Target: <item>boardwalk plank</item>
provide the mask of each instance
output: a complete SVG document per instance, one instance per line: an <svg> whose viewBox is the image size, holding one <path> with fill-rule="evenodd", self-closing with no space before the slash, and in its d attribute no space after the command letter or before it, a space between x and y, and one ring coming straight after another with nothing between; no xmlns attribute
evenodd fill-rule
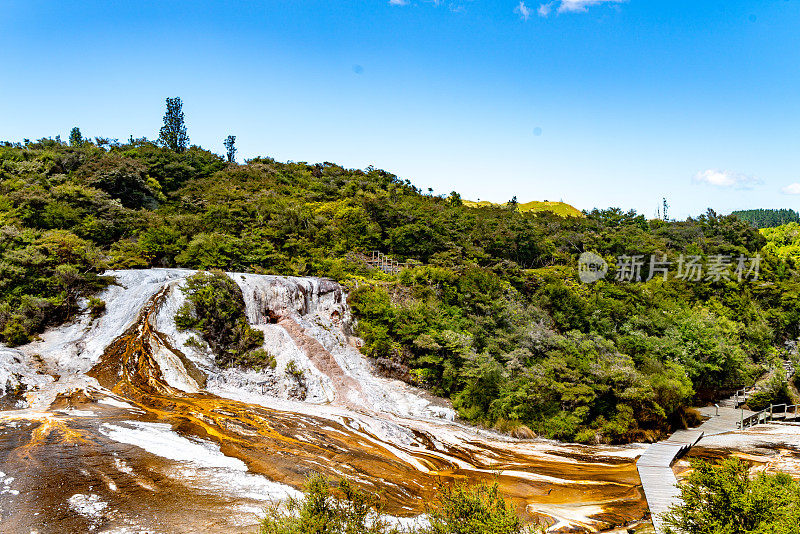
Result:
<svg viewBox="0 0 800 534"><path fill-rule="evenodd" d="M662 517L672 507L680 502L680 493L675 475L672 470L672 464L683 454L698 442L705 435L713 435L736 430L738 422L754 413L728 407L700 409L702 414L711 417L696 429L678 430L665 440L653 444L642 454L637 462L637 467L656 533L661 534L665 532Z"/></svg>

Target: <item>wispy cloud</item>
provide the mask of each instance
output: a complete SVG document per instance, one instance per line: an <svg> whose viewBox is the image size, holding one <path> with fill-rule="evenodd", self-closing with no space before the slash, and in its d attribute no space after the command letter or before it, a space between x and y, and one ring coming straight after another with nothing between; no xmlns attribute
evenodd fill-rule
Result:
<svg viewBox="0 0 800 534"><path fill-rule="evenodd" d="M456 0L448 2L445 0L421 0L420 2L413 4L417 7L426 4L436 7L445 6L450 11L454 13L460 13L465 11L467 5L474 0ZM396 6L407 6L412 5L410 0L388 0L389 5Z"/></svg>
<svg viewBox="0 0 800 534"><path fill-rule="evenodd" d="M456 13L462 13L466 11L468 5L474 0L457 0L448 2L447 7L451 12ZM437 5L442 0L436 0Z"/></svg>
<svg viewBox="0 0 800 534"><path fill-rule="evenodd" d="M528 20L531 14L531 10L525 5L524 1L520 1L514 11L516 13L524 20Z"/></svg>
<svg viewBox="0 0 800 534"><path fill-rule="evenodd" d="M549 15L552 11L552 3L542 4L538 7L537 12L538 13L540 17L548 17Z"/></svg>
<svg viewBox="0 0 800 534"><path fill-rule="evenodd" d="M622 3L626 0L561 0L558 10L560 12L583 12L587 11L588 7L605 4L615 4Z"/></svg>
<svg viewBox="0 0 800 534"><path fill-rule="evenodd" d="M795 182L784 187L780 190L785 194L790 195L800 195L800 183Z"/></svg>
<svg viewBox="0 0 800 534"><path fill-rule="evenodd" d="M554 8L558 13L579 12L586 12L589 7L606 4L618 4L626 2L628 0L555 0L547 3L541 4L537 10L538 14L542 17L546 17L550 15Z"/></svg>
<svg viewBox="0 0 800 534"><path fill-rule="evenodd" d="M752 189L753 187L762 183L762 181L754 177L739 173L723 170L709 169L698 173L693 178L693 182L721 188Z"/></svg>

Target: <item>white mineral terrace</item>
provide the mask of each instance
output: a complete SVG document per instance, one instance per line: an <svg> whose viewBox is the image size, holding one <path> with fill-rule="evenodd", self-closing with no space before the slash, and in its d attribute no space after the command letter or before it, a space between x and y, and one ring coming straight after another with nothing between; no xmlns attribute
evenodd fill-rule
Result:
<svg viewBox="0 0 800 534"><path fill-rule="evenodd" d="M544 521L553 531L622 532L648 519L648 509L634 462L647 446L579 446L543 440L518 440L458 423L449 405L403 383L377 376L353 335L353 320L342 287L328 280L228 273L243 291L249 323L265 333L264 349L274 355L277 365L263 370L221 369L195 333L178 331L173 317L185 300L181 287L192 271L177 269L112 271L117 281L101 295L108 311L95 321L85 313L72 323L45 332L38 341L15 349L0 347L0 532L254 532L266 506L297 494L306 477L313 473L348 477L364 488L383 494L387 512L403 523L421 515L438 487L456 480L497 483L527 520ZM285 370L291 362L304 373L304 392ZM735 433L744 441L764 430Z"/></svg>

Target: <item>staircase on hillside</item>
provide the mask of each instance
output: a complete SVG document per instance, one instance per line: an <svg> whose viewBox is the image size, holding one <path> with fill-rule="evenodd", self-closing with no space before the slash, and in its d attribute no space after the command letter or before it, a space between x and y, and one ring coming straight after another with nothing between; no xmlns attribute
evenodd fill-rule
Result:
<svg viewBox="0 0 800 534"><path fill-rule="evenodd" d="M731 408L737 408L742 405L747 403L747 401L752 394L760 390L760 388L756 386L739 389L731 397L722 400L718 403L720 407Z"/></svg>
<svg viewBox="0 0 800 534"><path fill-rule="evenodd" d="M412 266L412 262L409 261L401 263L378 251L373 251L369 253L359 255L362 260L369 266L376 269L379 269L388 274L398 274L401 270Z"/></svg>
<svg viewBox="0 0 800 534"><path fill-rule="evenodd" d="M784 369L786 374L787 380L793 377L795 373L795 367L794 362L787 360L782 361L782 365Z"/></svg>
<svg viewBox="0 0 800 534"><path fill-rule="evenodd" d="M796 404L770 404L768 408L758 412L749 412L745 413L745 409L740 411L741 417L737 425L739 429L749 428L756 425L770 422L781 421L785 422L791 420L797 421L800 417L800 405ZM720 402L720 406L736 408L746 403L751 395L762 388L756 386L739 390L730 398ZM787 381L790 380L795 373L795 366L793 362L788 360L783 360L779 369L784 372Z"/></svg>

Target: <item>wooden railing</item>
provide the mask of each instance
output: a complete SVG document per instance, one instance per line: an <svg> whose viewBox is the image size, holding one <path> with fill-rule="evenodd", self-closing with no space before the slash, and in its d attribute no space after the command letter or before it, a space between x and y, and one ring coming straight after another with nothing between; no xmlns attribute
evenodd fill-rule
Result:
<svg viewBox="0 0 800 534"><path fill-rule="evenodd" d="M381 270L390 274L397 274L403 269L411 267L415 263L411 262L405 262L401 263L378 251L372 251L372 252L364 255L364 261L370 266Z"/></svg>
<svg viewBox="0 0 800 534"><path fill-rule="evenodd" d="M789 418L790 416L795 419L798 417L798 408L800 408L800 404L789 405L784 403L785 404L770 405L770 418L774 420L780 418L785 420ZM780 407L781 411L777 411Z"/></svg>
<svg viewBox="0 0 800 534"><path fill-rule="evenodd" d="M791 418L796 420L800 414L799 409L800 405L796 404L792 405L784 404L771 405L768 408L747 417L743 416L737 427L741 429L750 428L759 424L763 424L769 422L779 419L786 421ZM778 412L779 407L783 410Z"/></svg>
<svg viewBox="0 0 800 534"><path fill-rule="evenodd" d="M765 423L779 419L785 420L792 419L797 420L799 415L798 409L800 405L783 404L770 404L768 408L760 411L744 418L744 411L742 411L742 417L738 425L740 429L750 428L756 425ZM736 390L734 396L735 408L747 402L749 396L760 389L756 386ZM780 367L784 370L787 381L793 376L795 370L793 362L787 361L783 361ZM776 370L773 366L772 370Z"/></svg>
<svg viewBox="0 0 800 534"><path fill-rule="evenodd" d="M745 403L750 395L758 390L757 386L753 386L751 387L747 387L736 391L734 395L735 402L737 408L741 404Z"/></svg>

